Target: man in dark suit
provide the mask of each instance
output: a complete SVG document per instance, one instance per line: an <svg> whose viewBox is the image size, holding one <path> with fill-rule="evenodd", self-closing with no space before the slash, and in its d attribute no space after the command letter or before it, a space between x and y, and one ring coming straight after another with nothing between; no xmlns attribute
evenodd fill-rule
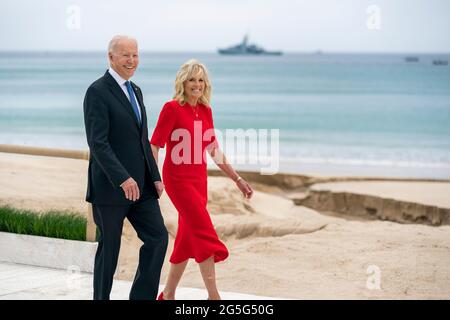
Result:
<svg viewBox="0 0 450 320"><path fill-rule="evenodd" d="M156 163L151 151L148 136L147 119L141 89L128 80L133 76L139 62L137 40L126 36L115 36L110 42L108 52L110 67L102 77L90 85L86 93L84 103L84 117L87 139L90 150L90 158L88 174L88 186L86 200L92 203L94 220L98 228L98 247L95 258L94 275L94 299L109 300L120 247L122 230L125 217L129 220L143 243L140 249L139 263L129 297L133 299L156 299L161 270L167 248L168 236L160 210L158 200L164 189Z"/></svg>

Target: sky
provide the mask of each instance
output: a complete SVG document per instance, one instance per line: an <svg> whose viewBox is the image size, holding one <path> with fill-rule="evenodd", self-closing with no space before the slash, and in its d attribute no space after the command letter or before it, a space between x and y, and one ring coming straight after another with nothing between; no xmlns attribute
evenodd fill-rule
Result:
<svg viewBox="0 0 450 320"><path fill-rule="evenodd" d="M421 52L450 53L450 1L446 0L286 0L167 0L161 1L145 0L15 0L1 2L0 10L0 51L26 51L30 50L49 51L105 51L110 38L116 34L126 34L136 37L141 51L196 51L211 52L240 42L245 34L249 34L250 41L270 50L282 50L286 52L314 52L318 50L326 52Z"/></svg>

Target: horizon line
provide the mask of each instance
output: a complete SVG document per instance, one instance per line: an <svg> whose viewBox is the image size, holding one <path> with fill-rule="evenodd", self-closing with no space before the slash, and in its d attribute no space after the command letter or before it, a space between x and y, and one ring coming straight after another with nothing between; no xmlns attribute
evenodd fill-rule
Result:
<svg viewBox="0 0 450 320"><path fill-rule="evenodd" d="M450 54L450 51L327 51L318 49L316 50L294 51L282 51L283 54L312 54L316 55L327 54L397 54L401 55L408 54ZM42 49L22 49L4 50L0 49L0 54L7 53L11 54L12 53L102 53L107 54L106 50L100 50L96 49L90 50L66 49L48 49L50 50ZM140 50L140 53L176 53L180 54L187 53L215 54L219 54L217 50L213 51L205 51L187 50L183 51L179 50ZM266 56L264 55L248 55L251 56Z"/></svg>

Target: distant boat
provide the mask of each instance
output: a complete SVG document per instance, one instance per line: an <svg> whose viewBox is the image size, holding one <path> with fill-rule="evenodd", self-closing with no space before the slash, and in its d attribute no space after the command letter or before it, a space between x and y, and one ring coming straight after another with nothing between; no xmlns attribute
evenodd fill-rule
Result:
<svg viewBox="0 0 450 320"><path fill-rule="evenodd" d="M261 47L258 46L254 44L249 44L248 41L248 37L246 34L243 40L240 44L239 44L223 49L218 49L219 54L236 55L280 55L283 53L280 51L267 51Z"/></svg>
<svg viewBox="0 0 450 320"><path fill-rule="evenodd" d="M409 57L405 57L405 61L408 62L418 62L419 60L419 58L414 56L407 56Z"/></svg>
<svg viewBox="0 0 450 320"><path fill-rule="evenodd" d="M433 60L433 65L448 65L448 61L446 60Z"/></svg>

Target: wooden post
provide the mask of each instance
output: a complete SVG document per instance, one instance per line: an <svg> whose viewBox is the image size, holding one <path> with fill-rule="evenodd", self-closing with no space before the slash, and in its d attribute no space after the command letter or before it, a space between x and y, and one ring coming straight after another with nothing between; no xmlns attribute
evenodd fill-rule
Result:
<svg viewBox="0 0 450 320"><path fill-rule="evenodd" d="M93 242L97 241L96 240L96 226L94 221L93 218L92 204L90 202L88 205L87 219L86 234L86 241Z"/></svg>
<svg viewBox="0 0 450 320"><path fill-rule="evenodd" d="M97 241L96 240L96 225L93 218L93 211L92 204L88 203L87 219L86 232L86 241L93 242ZM90 156L90 152L88 151L83 155L86 156L82 159L89 161Z"/></svg>

